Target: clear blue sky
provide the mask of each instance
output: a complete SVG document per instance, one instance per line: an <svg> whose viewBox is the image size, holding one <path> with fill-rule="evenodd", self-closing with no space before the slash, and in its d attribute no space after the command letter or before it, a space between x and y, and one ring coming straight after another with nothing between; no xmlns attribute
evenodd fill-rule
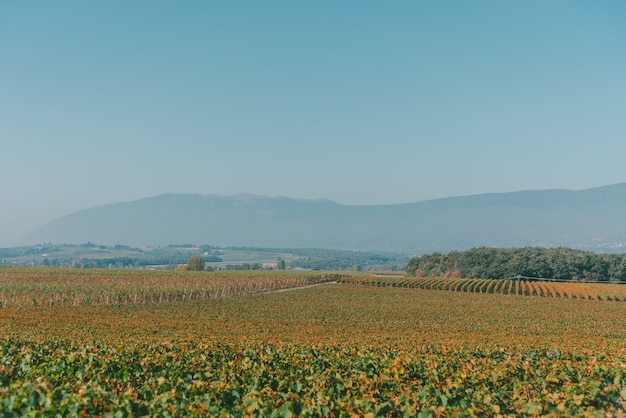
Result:
<svg viewBox="0 0 626 418"><path fill-rule="evenodd" d="M626 1L327 1L295 2L127 1L0 1L0 245L10 245L26 232L60 216L85 208L171 192L232 195L240 192L300 198L329 198L345 204L377 204L411 202L454 195L550 188L582 189L626 181Z"/></svg>

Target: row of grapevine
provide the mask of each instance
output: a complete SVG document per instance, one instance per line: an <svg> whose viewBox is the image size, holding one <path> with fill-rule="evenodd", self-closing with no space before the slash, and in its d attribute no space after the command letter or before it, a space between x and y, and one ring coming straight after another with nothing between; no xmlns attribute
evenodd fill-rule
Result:
<svg viewBox="0 0 626 418"><path fill-rule="evenodd" d="M38 269L5 269L0 272L0 308L17 307L23 308L44 307L48 308L93 305L119 305L180 302L199 300L219 299L307 286L332 281L344 276L336 274L310 274L282 272L269 275L264 272L259 274L246 274L238 273L224 274L181 272L128 272L121 277L104 270L89 271L83 276L74 275L74 270L57 270L58 275L41 275Z"/></svg>
<svg viewBox="0 0 626 418"><path fill-rule="evenodd" d="M396 287L463 292L484 293L564 298L615 301L626 301L626 286L622 285L578 283L554 282L542 282L529 280L507 279L500 280L490 279L427 278L403 278L399 279L393 278L365 277L347 277L340 280L341 283L362 285L378 287Z"/></svg>

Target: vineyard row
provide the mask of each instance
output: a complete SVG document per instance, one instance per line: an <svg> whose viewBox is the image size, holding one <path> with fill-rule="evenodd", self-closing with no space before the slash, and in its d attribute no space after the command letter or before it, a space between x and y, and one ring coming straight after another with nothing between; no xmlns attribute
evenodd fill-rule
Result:
<svg viewBox="0 0 626 418"><path fill-rule="evenodd" d="M245 279L237 279L200 282L189 282L182 280L164 283L108 283L93 281L68 283L50 282L43 284L35 282L27 284L23 281L17 282L0 282L0 308L42 308L119 305L180 302L196 300L222 299L239 296L271 292L314 285L336 280L339 276L332 273L312 276L302 276L264 277Z"/></svg>
<svg viewBox="0 0 626 418"><path fill-rule="evenodd" d="M416 288L421 289L447 291L531 296L614 301L626 301L626 286L622 285L552 282L542 282L518 279L464 279L442 278L384 278L362 277L341 278L340 283L382 287Z"/></svg>

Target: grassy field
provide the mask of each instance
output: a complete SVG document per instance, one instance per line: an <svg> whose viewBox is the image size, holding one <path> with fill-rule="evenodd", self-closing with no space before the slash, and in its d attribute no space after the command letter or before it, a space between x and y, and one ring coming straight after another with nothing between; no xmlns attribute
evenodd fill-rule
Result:
<svg viewBox="0 0 626 418"><path fill-rule="evenodd" d="M0 310L0 416L104 415L221 416L330 416L538 416L543 415L624 416L626 405L626 304L616 301L536 297L512 294L457 292L425 289L322 283L333 278L308 278L321 285L278 292L230 294L217 297L144 301L139 303L56 305L8 305ZM73 278L63 273L56 279L42 278L40 270L23 270L19 280L7 273L0 280L10 292L8 281L34 291L26 284L49 281L48 293L63 283L75 285L89 283L100 294L113 283L123 282L138 291L157 282L220 283L220 287L255 286L283 281L305 285L305 275L279 277L183 273L179 278L153 273L122 272L108 281L99 276Z"/></svg>
<svg viewBox="0 0 626 418"><path fill-rule="evenodd" d="M211 262L210 265L216 267L225 267L230 264L252 263L276 263L279 257L286 262L290 262L298 260L300 257L285 253L275 252L270 253L266 252L261 252L237 250L228 249L230 250L221 250L222 252L219 256L224 260L221 262Z"/></svg>

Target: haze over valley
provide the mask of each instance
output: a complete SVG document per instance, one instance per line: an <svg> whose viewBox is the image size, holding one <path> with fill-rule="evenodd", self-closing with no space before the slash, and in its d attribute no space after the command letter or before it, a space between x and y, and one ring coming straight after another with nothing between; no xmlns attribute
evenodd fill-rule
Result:
<svg viewBox="0 0 626 418"><path fill-rule="evenodd" d="M29 233L22 239L21 244L34 244L48 242L78 244L88 242L109 245L155 246L181 243L282 248L320 248L417 254L435 251L462 250L479 246L512 247L529 246L566 247L597 251L621 251L626 240L626 183L578 191L558 190L528 191L461 196L397 205L345 205L329 200L307 200L282 197L273 198L246 194L227 196L188 194L166 194L129 202L106 205L80 211L60 218Z"/></svg>
<svg viewBox="0 0 626 418"><path fill-rule="evenodd" d="M602 192L596 204L583 190L625 182L626 128L626 3L614 0L599 2L545 1L404 2L391 5L379 2L233 3L196 2L185 4L110 1L63 5L51 2L0 2L0 248L46 240L122 244L168 244L182 241L245 245L285 245L414 252L485 245L566 245L598 248L621 241L622 222ZM235 196L242 192L273 198Z"/></svg>

